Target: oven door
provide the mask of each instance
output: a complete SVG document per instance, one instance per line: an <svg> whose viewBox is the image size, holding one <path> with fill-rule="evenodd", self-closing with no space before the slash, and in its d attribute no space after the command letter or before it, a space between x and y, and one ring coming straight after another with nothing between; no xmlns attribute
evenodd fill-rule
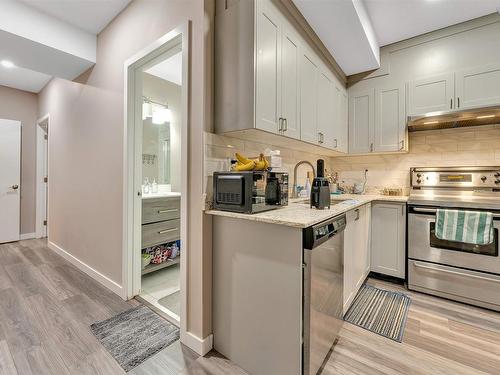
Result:
<svg viewBox="0 0 500 375"><path fill-rule="evenodd" d="M489 245L483 245L481 246L451 241L444 241L437 238L434 233L435 221L435 207L419 206L410 206L408 212L408 258L413 259L468 269L493 273L500 274L499 242L498 238L500 226L500 218L494 218L494 242Z"/></svg>

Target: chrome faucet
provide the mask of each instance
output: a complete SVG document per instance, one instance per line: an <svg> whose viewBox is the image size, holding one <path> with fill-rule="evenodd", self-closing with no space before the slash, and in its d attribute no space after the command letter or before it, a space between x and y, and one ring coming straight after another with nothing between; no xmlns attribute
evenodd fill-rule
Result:
<svg viewBox="0 0 500 375"><path fill-rule="evenodd" d="M312 168L313 176L316 177L316 174L315 169L312 163L308 162L310 161L302 160L304 161L300 161L295 165L294 170L293 184L292 191L292 198L297 198L298 194L297 193L297 170L300 165L305 164L309 165Z"/></svg>

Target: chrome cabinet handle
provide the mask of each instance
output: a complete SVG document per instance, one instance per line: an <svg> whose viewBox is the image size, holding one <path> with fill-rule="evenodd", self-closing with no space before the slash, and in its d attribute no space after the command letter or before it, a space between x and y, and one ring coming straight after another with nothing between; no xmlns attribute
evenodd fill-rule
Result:
<svg viewBox="0 0 500 375"><path fill-rule="evenodd" d="M158 234L163 234L176 231L178 230L178 228L174 228L172 229L168 229L159 231Z"/></svg>
<svg viewBox="0 0 500 375"><path fill-rule="evenodd" d="M401 145L400 150L404 150L405 141L403 140L400 141Z"/></svg>
<svg viewBox="0 0 500 375"><path fill-rule="evenodd" d="M359 220L360 216L359 208L358 210L357 208L355 211L357 216L356 215L355 221Z"/></svg>
<svg viewBox="0 0 500 375"><path fill-rule="evenodd" d="M278 131L281 132L283 131L283 119L281 116L278 120Z"/></svg>
<svg viewBox="0 0 500 375"><path fill-rule="evenodd" d="M321 143L319 144L323 143L322 137L322 133L320 132L318 132L318 143Z"/></svg>
<svg viewBox="0 0 500 375"><path fill-rule="evenodd" d="M374 150L374 146L372 142L370 145L370 152L373 152Z"/></svg>
<svg viewBox="0 0 500 375"><path fill-rule="evenodd" d="M284 125L283 130L283 131L287 131L288 130L287 123L287 119L285 118L282 120Z"/></svg>
<svg viewBox="0 0 500 375"><path fill-rule="evenodd" d="M453 98L451 98L450 101L450 109L454 108L453 107Z"/></svg>
<svg viewBox="0 0 500 375"><path fill-rule="evenodd" d="M164 210L158 210L158 214L173 212L177 212L179 210L177 209L166 209Z"/></svg>
<svg viewBox="0 0 500 375"><path fill-rule="evenodd" d="M11 188L13 190L17 190L19 187L19 185L15 184L16 185L12 185Z"/></svg>
<svg viewBox="0 0 500 375"><path fill-rule="evenodd" d="M500 283L500 280L498 280L481 276L459 272L445 269L424 265L418 262L413 262L414 266L418 268L426 269L434 271L442 272L455 275L468 277L471 278L483 280L493 282Z"/></svg>
<svg viewBox="0 0 500 375"><path fill-rule="evenodd" d="M339 140L335 139L334 140L335 143L334 148L337 148L338 146L338 141Z"/></svg>
<svg viewBox="0 0 500 375"><path fill-rule="evenodd" d="M457 108L460 108L460 99L461 98L457 97Z"/></svg>

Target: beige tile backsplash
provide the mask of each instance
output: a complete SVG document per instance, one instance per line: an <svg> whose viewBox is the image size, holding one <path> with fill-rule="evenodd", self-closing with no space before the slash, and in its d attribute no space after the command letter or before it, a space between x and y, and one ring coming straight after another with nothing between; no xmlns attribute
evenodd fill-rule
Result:
<svg viewBox="0 0 500 375"><path fill-rule="evenodd" d="M463 129L450 129L415 132L409 134L409 152L404 154L336 157L331 158L331 165L334 171L339 172L340 180L347 184L351 184L356 181L362 181L364 169L368 169L367 178L367 191L375 191L387 187L403 188L408 191L410 182L409 177L409 168L414 167L437 166L455 166L500 165L500 124Z"/></svg>
<svg viewBox="0 0 500 375"><path fill-rule="evenodd" d="M205 132L205 189L207 201L212 201L212 175L214 171L229 170L229 159L234 158L234 153L238 152L250 157L256 156L267 148L280 149L284 167L290 173L290 188L293 182L293 169L296 163L301 160L307 160L315 165L318 158L323 158L327 169L332 170L339 173L339 180L349 185L363 180L364 169L368 169L366 191L375 193L386 187L393 188L402 188L406 194L409 190L409 171L410 167L439 166L453 166L500 165L500 124L473 128L461 129L450 129L415 132L409 134L409 152L405 154L386 154L378 155L329 157L275 146L268 144L248 141ZM298 173L298 184L303 186L308 169L306 166L300 166Z"/></svg>
<svg viewBox="0 0 500 375"><path fill-rule="evenodd" d="M331 158L327 156L322 156L318 154L304 152L276 146L268 144L248 141L206 132L205 135L205 189L207 202L212 200L212 175L214 171L222 171L229 170L230 166L229 160L234 158L235 152L239 152L248 157L256 157L267 148L274 150L279 149L281 153L282 161L282 168L288 171L290 178L290 188L292 187L293 181L293 169L297 162L303 160L307 160L316 166L316 161L320 158L324 159L327 170L330 169ZM307 166L303 165L298 168L297 185L304 185L307 173L311 169Z"/></svg>

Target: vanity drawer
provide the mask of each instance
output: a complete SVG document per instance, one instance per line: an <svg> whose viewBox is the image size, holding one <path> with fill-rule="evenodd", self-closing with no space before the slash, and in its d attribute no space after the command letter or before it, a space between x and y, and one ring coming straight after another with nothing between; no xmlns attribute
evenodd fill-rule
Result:
<svg viewBox="0 0 500 375"><path fill-rule="evenodd" d="M176 219L180 218L180 197L171 197L167 198L158 198L142 199L142 224L146 224L151 223L168 220Z"/></svg>
<svg viewBox="0 0 500 375"><path fill-rule="evenodd" d="M142 225L142 248L144 248L180 239L180 219L175 219L166 221L149 224Z"/></svg>

